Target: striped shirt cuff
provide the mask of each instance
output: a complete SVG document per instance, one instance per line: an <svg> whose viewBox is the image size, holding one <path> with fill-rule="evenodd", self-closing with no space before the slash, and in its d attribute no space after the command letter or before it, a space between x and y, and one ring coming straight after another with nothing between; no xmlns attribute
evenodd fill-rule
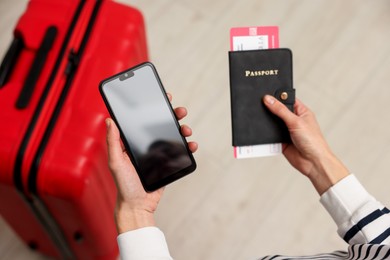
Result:
<svg viewBox="0 0 390 260"><path fill-rule="evenodd" d="M351 219L352 215L359 209L369 202L376 201L366 190L357 179L354 175L351 174L346 177L333 186L321 196L320 202L326 209L334 220L338 227L340 227Z"/></svg>
<svg viewBox="0 0 390 260"><path fill-rule="evenodd" d="M338 227L338 233L348 244L361 244L365 243L376 244L388 244L390 241L390 211L368 193L353 175L351 175L342 180L331 188L322 196L321 201L324 206L333 218Z"/></svg>

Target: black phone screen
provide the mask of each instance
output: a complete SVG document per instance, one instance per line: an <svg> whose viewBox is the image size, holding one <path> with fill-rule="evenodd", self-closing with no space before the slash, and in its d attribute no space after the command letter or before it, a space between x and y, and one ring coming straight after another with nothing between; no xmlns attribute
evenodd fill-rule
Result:
<svg viewBox="0 0 390 260"><path fill-rule="evenodd" d="M136 67L128 70L103 81L100 85L100 91L111 115L120 129L122 140L139 175L145 190L150 191L155 190L172 182L195 170L196 164L185 139L181 134L179 125L158 75L154 67L151 63L144 63Z"/></svg>

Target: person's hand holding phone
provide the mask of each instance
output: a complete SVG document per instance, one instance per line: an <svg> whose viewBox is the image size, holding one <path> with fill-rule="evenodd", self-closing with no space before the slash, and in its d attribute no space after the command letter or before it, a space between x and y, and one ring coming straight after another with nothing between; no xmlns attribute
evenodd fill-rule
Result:
<svg viewBox="0 0 390 260"><path fill-rule="evenodd" d="M121 142L120 134L115 122L110 118L106 118L107 132L108 164L117 187L117 203L115 212L115 216L117 228L119 234L128 231L155 225L154 218L154 214L163 193L163 188L150 193L146 192L142 185L138 175ZM178 120L183 119L187 114L187 110L183 107L179 107L175 109L175 113ZM192 129L185 125L181 125L181 132L183 136L188 137L192 135ZM198 147L197 142L188 142L191 152L195 152Z"/></svg>
<svg viewBox="0 0 390 260"><path fill-rule="evenodd" d="M118 129L124 146L145 190L149 192L157 190L195 171L196 163L188 143L183 135L182 131L189 131L184 127L180 127L178 120L179 116L175 114L156 69L152 63L145 62L101 81L99 85L99 90L110 114ZM186 113L185 108L176 110Z"/></svg>

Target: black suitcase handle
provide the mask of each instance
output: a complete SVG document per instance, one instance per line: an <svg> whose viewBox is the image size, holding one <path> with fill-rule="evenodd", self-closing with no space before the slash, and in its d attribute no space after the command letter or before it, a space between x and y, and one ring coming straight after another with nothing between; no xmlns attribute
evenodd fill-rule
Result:
<svg viewBox="0 0 390 260"><path fill-rule="evenodd" d="M20 37L15 37L12 42L0 66L0 89L3 88L8 81L11 73L15 65L21 51L24 47L24 43L22 38Z"/></svg>
<svg viewBox="0 0 390 260"><path fill-rule="evenodd" d="M38 50L28 75L25 80L24 85L16 103L16 108L23 109L27 107L30 101L35 88L37 82L41 73L47 58L48 54L52 47L57 34L57 28L51 25L46 31L45 35L41 44Z"/></svg>

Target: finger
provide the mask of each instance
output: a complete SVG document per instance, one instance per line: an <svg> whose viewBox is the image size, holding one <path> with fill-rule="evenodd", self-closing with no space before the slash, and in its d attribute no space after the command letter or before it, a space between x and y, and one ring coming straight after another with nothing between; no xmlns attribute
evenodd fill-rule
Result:
<svg viewBox="0 0 390 260"><path fill-rule="evenodd" d="M285 123L288 126L293 123L296 119L297 116L292 112L283 104L275 98L273 96L267 95L266 95L263 100L267 108L274 114L282 119Z"/></svg>
<svg viewBox="0 0 390 260"><path fill-rule="evenodd" d="M183 136L188 137L192 135L192 129L186 125L182 125L181 128L181 132Z"/></svg>
<svg viewBox="0 0 390 260"><path fill-rule="evenodd" d="M120 158L120 156L122 156L123 151L121 142L120 137L119 131L115 124L113 120L109 118L106 119L107 133L107 144L109 161L113 161L116 158Z"/></svg>
<svg viewBox="0 0 390 260"><path fill-rule="evenodd" d="M177 119L180 120L184 118L186 115L187 117L187 109L183 107L179 107L174 109L176 116Z"/></svg>
<svg viewBox="0 0 390 260"><path fill-rule="evenodd" d="M191 152L194 153L197 151L198 147L198 143L196 142L188 142L188 146Z"/></svg>
<svg viewBox="0 0 390 260"><path fill-rule="evenodd" d="M122 141L122 139L120 143L121 143L122 152L125 152L126 150L126 149Z"/></svg>
<svg viewBox="0 0 390 260"><path fill-rule="evenodd" d="M172 95L170 93L166 93L170 102L172 102Z"/></svg>

